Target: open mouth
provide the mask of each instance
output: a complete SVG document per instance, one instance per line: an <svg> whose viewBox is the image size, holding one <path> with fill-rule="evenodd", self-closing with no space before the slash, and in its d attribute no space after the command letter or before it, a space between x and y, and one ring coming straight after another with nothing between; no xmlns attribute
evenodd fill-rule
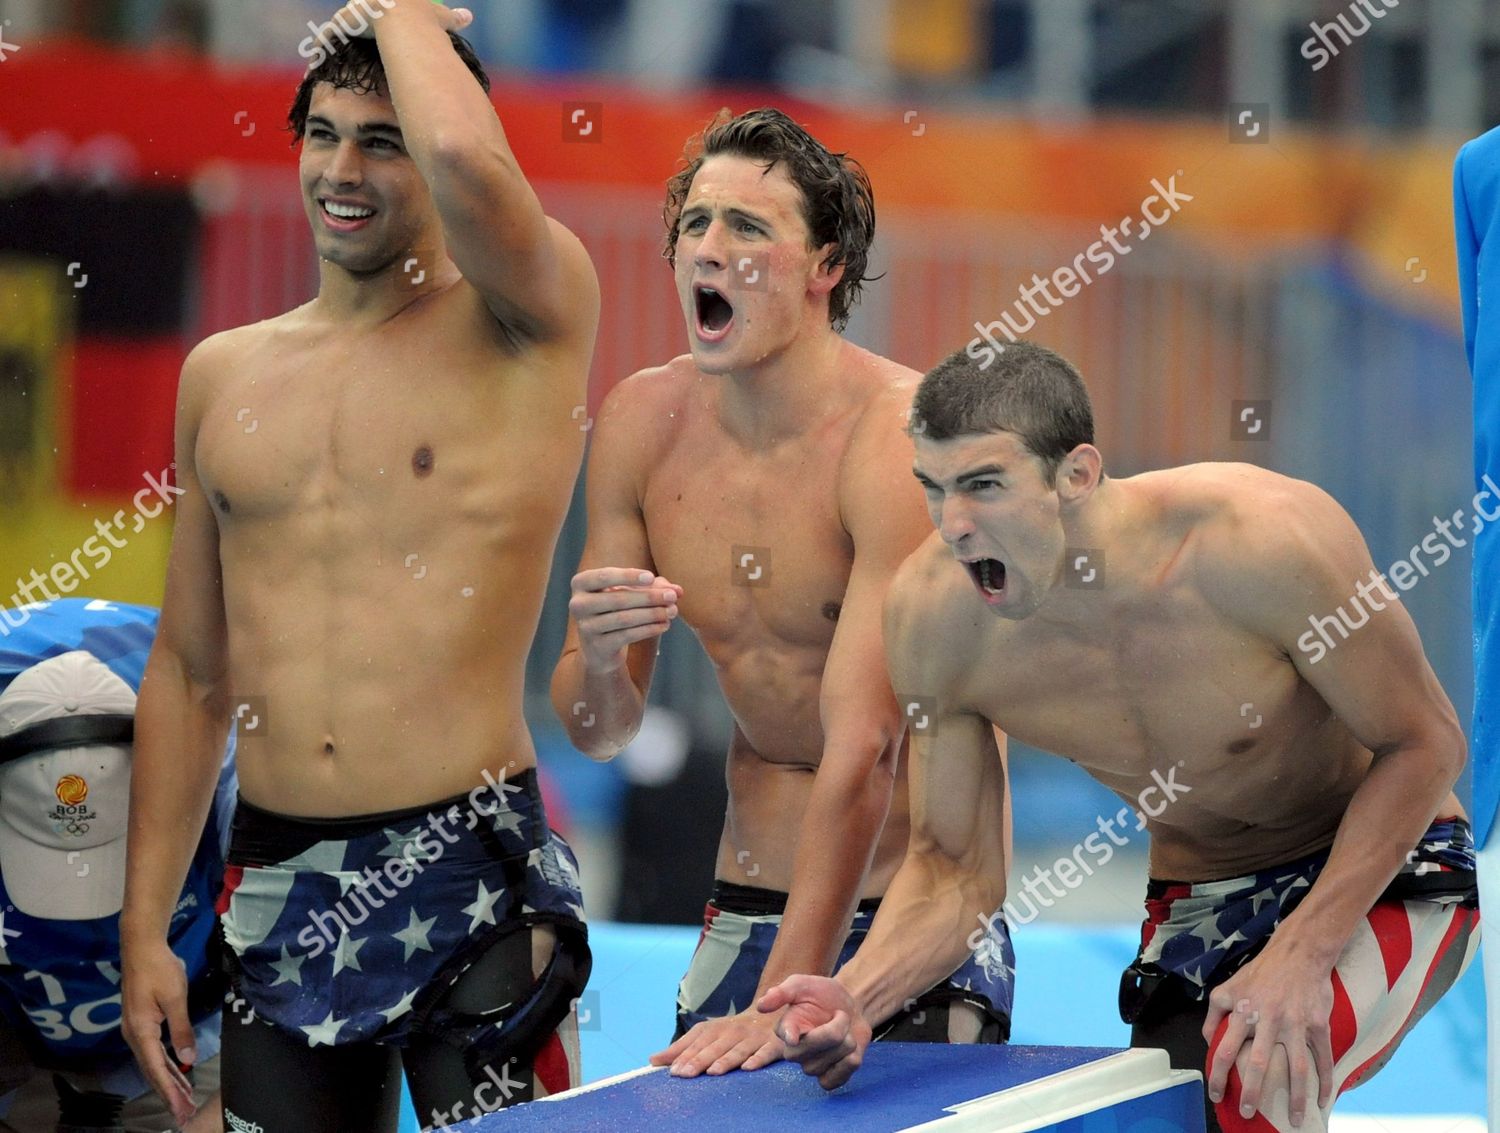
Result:
<svg viewBox="0 0 1500 1133"><path fill-rule="evenodd" d="M1006 591L1006 566L999 560L987 558L963 563L987 603L1002 600Z"/></svg>
<svg viewBox="0 0 1500 1133"><path fill-rule="evenodd" d="M352 231L364 226L375 216L376 212L373 208L323 199L319 199L319 208L324 220L330 227L340 231Z"/></svg>
<svg viewBox="0 0 1500 1133"><path fill-rule="evenodd" d="M716 342L726 338L734 319L734 307L723 293L711 287L698 285L694 289L698 336L706 342Z"/></svg>

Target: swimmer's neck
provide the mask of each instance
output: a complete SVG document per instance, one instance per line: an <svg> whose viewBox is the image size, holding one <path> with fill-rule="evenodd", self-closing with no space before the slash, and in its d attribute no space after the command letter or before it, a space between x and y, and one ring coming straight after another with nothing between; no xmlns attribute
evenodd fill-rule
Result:
<svg viewBox="0 0 1500 1133"><path fill-rule="evenodd" d="M844 360L856 349L825 323L821 328L799 334L787 348L751 369L720 376L719 418L726 432L750 447L766 447L803 434L826 418L831 404L838 404Z"/></svg>
<svg viewBox="0 0 1500 1133"><path fill-rule="evenodd" d="M1155 544L1156 503L1135 478L1122 480L1107 476L1085 499L1064 507L1061 518L1066 548L1099 548L1105 553L1111 588L1124 595L1134 589L1139 548ZM1065 585L1061 574L1036 613L1053 624L1089 627L1097 626L1099 606L1096 592Z"/></svg>
<svg viewBox="0 0 1500 1133"><path fill-rule="evenodd" d="M411 275L402 272L400 263L396 262L377 272L357 275L320 257L319 264L319 292L311 306L311 313L320 318L339 323L354 323L373 326L387 322L427 295L445 289L460 278L457 268L445 258L437 269L429 269L419 283L413 283Z"/></svg>

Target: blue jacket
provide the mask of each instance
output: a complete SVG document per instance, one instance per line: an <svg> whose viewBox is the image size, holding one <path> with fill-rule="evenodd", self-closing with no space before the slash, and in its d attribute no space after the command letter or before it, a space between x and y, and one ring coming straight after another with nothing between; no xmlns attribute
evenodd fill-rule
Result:
<svg viewBox="0 0 1500 1133"><path fill-rule="evenodd" d="M1475 490L1485 490L1484 477L1500 483L1500 128L1466 144L1458 154L1455 171L1455 213L1465 341L1474 387L1475 450ZM1475 696L1471 749L1473 773L1473 821L1476 843L1482 847L1493 825L1500 800L1500 600L1500 531L1493 525L1482 528L1474 538L1473 595L1475 658ZM1489 316L1482 313L1485 283L1491 290Z"/></svg>
<svg viewBox="0 0 1500 1133"><path fill-rule="evenodd" d="M0 1026L16 1031L37 1065L51 1069L85 1071L102 1076L105 1088L129 1098L147 1091L120 1029L120 946L117 915L92 921L41 921L11 909L6 914L0 966ZM154 608L72 598L0 610L0 692L23 671L50 657L81 649L90 652L137 692L159 618ZM184 962L192 989L211 990L214 975L209 941L215 930L214 904L220 889L236 784L232 731L209 821L201 836L169 930L169 944ZM199 995L193 1022L200 1061L213 1056L219 1048L219 998ZM4 875L0 872L0 911L7 908ZM0 1099L0 1116L8 1107L10 1096Z"/></svg>

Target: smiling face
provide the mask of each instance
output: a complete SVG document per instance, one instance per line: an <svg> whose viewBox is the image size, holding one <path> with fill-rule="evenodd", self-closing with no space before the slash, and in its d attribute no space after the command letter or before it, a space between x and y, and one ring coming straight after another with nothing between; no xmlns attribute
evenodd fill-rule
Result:
<svg viewBox="0 0 1500 1133"><path fill-rule="evenodd" d="M964 435L939 442L917 436L914 471L925 492L930 516L946 544L966 570L977 594L995 615L1019 620L1035 613L1062 575L1066 544L1062 520L1063 500L1047 476L1045 463L1027 449L1022 439L1011 431Z"/></svg>
<svg viewBox="0 0 1500 1133"><path fill-rule="evenodd" d="M422 236L437 216L429 191L404 145L394 109L386 93L360 93L321 82L314 90L305 129L299 167L304 202L319 257L356 275L382 271L424 241Z"/></svg>
<svg viewBox="0 0 1500 1133"><path fill-rule="evenodd" d="M695 362L704 373L723 374L748 370L785 350L803 331L828 329L827 295L842 277L842 267L829 272L823 265L832 247L812 249L800 191L779 164L767 172L763 162L722 154L706 160L696 174L683 206L677 239L675 277Z"/></svg>

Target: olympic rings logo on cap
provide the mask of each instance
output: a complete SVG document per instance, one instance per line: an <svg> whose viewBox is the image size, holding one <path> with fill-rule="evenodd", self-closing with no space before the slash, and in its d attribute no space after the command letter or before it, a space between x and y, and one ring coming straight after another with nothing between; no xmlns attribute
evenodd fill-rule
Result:
<svg viewBox="0 0 1500 1133"><path fill-rule="evenodd" d="M57 798L64 806L76 806L84 803L88 794L88 784L82 776L72 774L61 777L56 785L55 792Z"/></svg>
<svg viewBox="0 0 1500 1133"><path fill-rule="evenodd" d="M68 834L78 836L88 833L91 824L87 822L79 822L75 820L70 820L63 829Z"/></svg>

